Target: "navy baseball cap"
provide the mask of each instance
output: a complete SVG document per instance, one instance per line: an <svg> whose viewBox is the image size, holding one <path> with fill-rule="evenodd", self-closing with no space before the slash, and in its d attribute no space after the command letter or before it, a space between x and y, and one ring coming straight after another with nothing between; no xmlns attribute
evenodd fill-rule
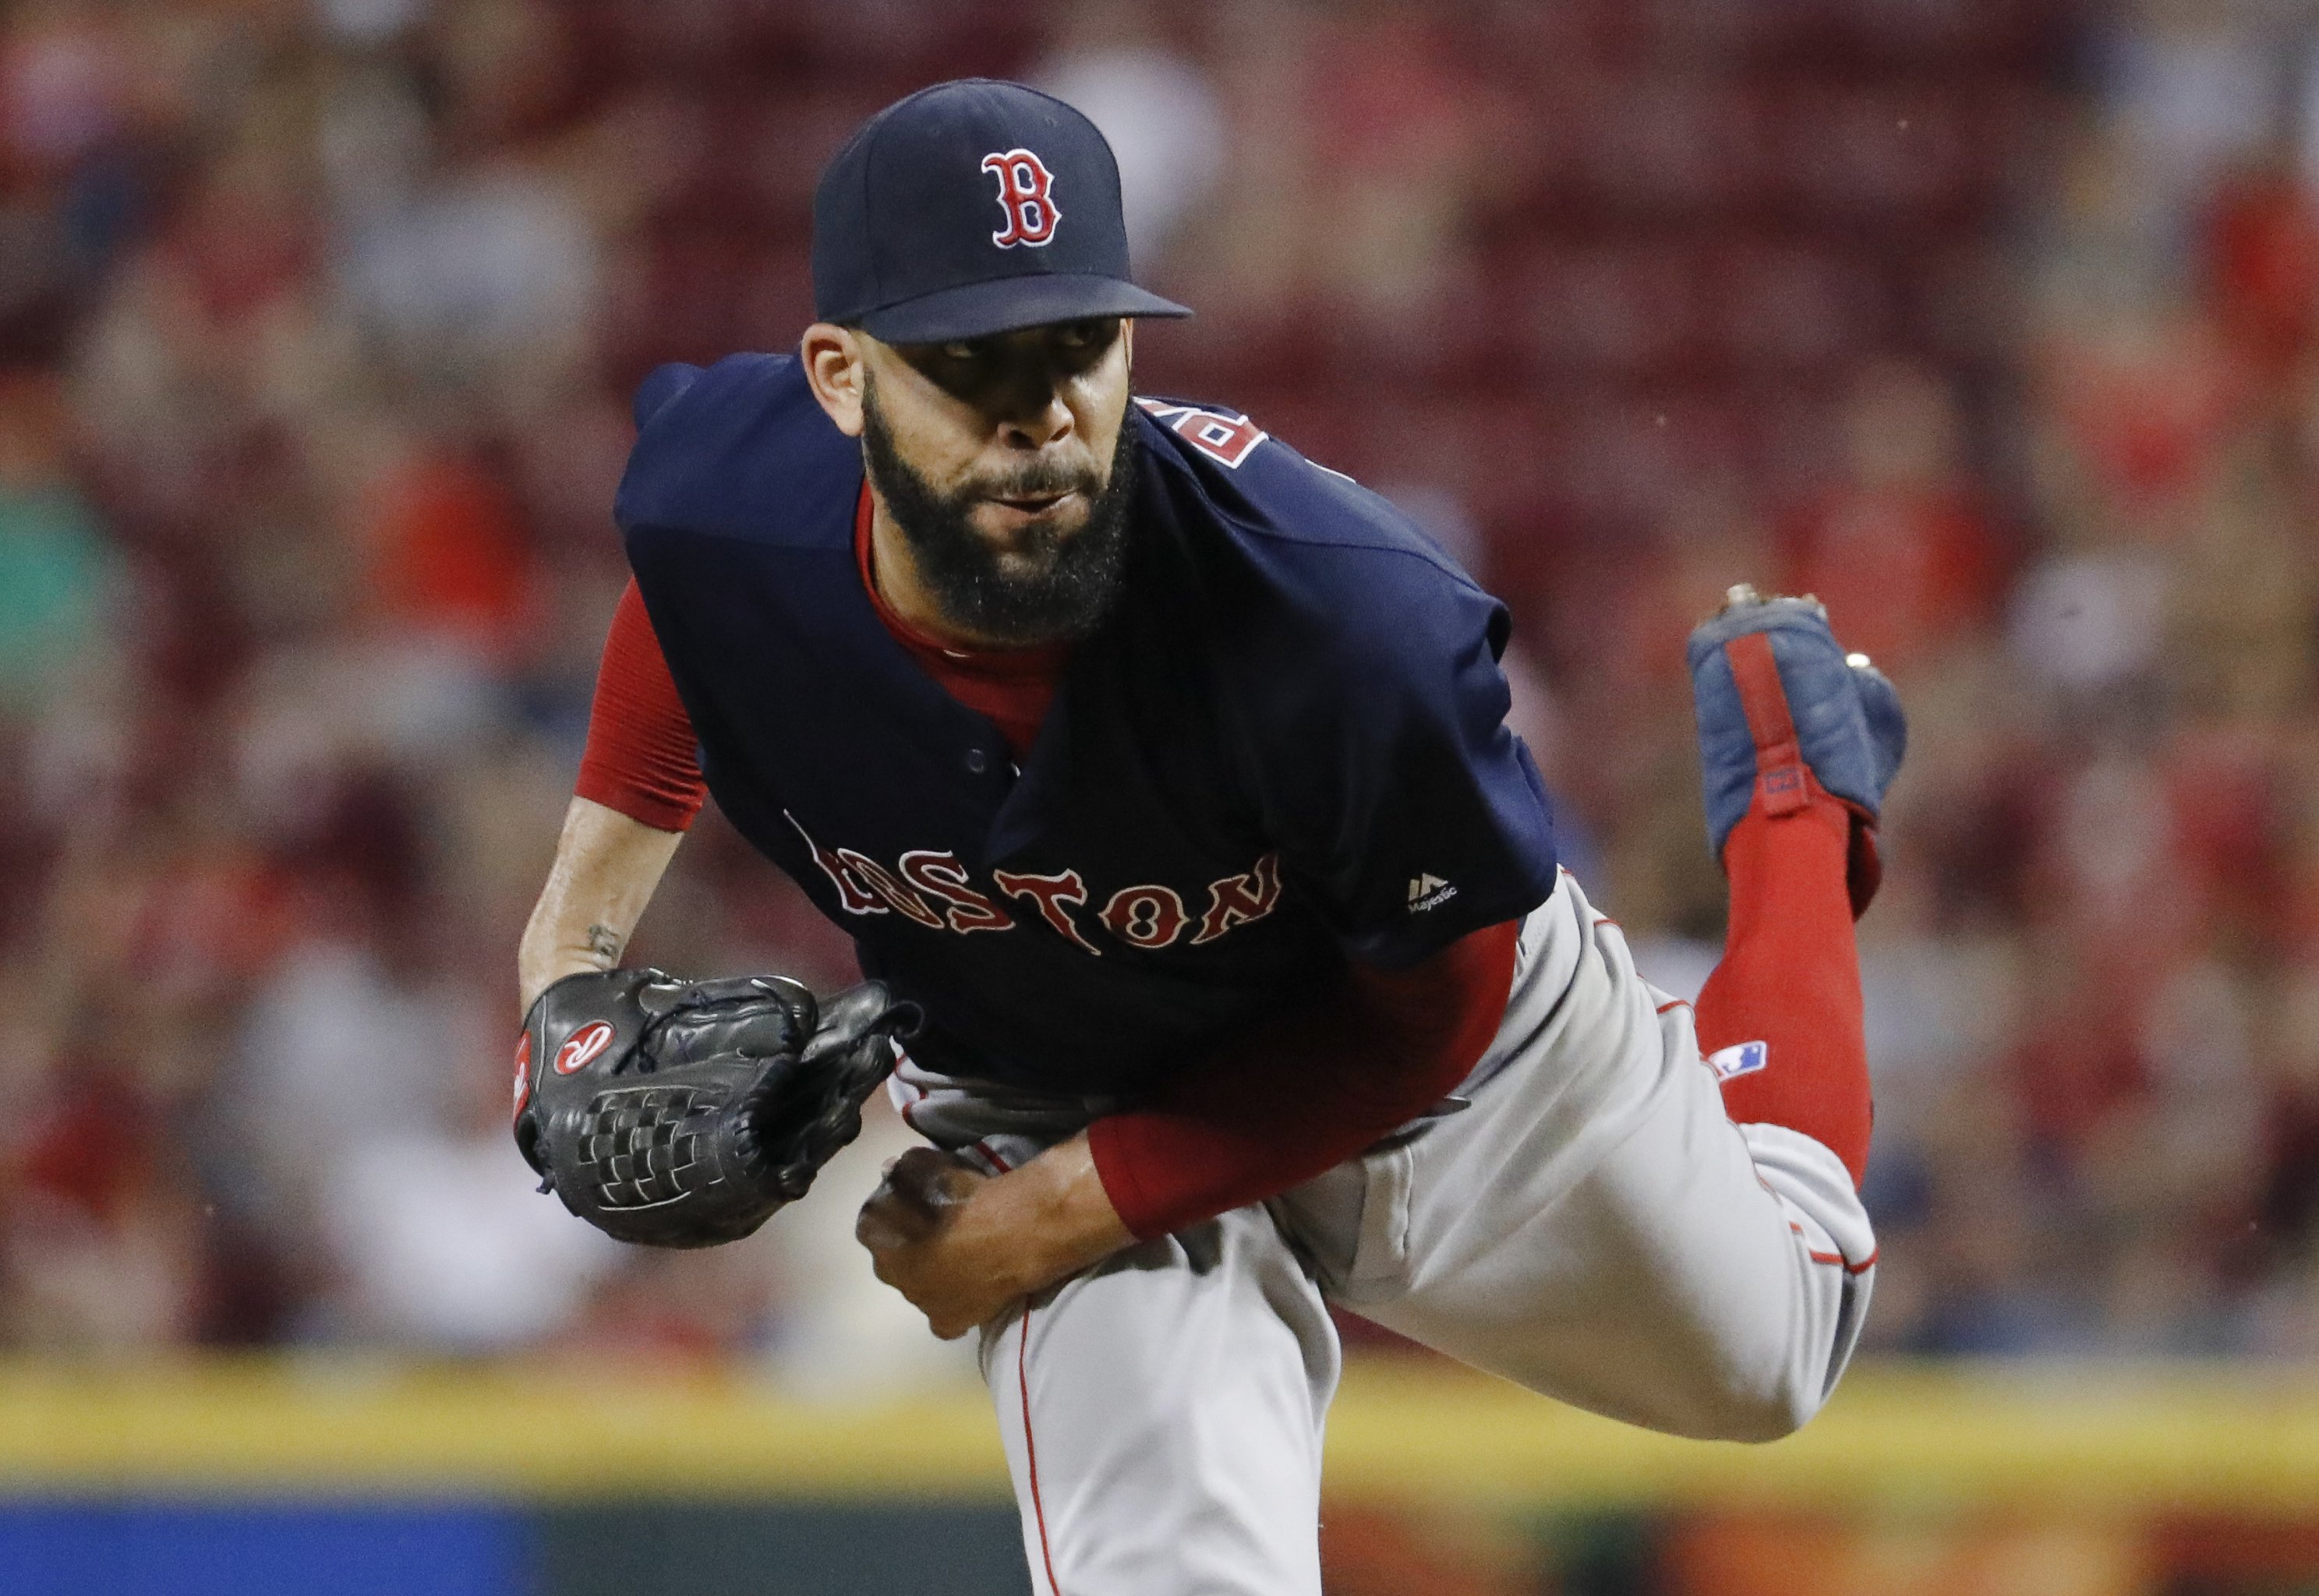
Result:
<svg viewBox="0 0 2319 1596"><path fill-rule="evenodd" d="M1080 111L1017 83L970 78L933 86L885 108L865 123L823 172L815 197L812 267L817 319L859 328L889 343L949 342L1086 317L1186 317L1189 311L1132 283L1116 161L1102 134Z"/></svg>

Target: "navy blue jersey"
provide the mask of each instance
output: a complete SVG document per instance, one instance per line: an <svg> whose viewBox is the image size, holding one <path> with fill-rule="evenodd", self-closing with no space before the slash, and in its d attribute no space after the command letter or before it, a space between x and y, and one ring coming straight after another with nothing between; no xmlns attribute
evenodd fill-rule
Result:
<svg viewBox="0 0 2319 1596"><path fill-rule="evenodd" d="M790 356L744 356L655 372L638 396L639 433L616 509L640 592L699 739L708 789L731 821L855 939L863 968L925 1007L930 1022L911 1053L928 1068L1055 1091L1132 1095L1223 1043L1335 991L1350 958L1398 968L1537 906L1553 888L1557 861L1546 798L1529 754L1504 726L1506 612L1383 499L1309 462L1232 411L1142 399L1129 415L1140 466L1122 598L1110 618L1072 652L1037 738L1018 771L996 726L936 686L879 619L856 567L853 527L864 471L859 446L826 419Z"/></svg>

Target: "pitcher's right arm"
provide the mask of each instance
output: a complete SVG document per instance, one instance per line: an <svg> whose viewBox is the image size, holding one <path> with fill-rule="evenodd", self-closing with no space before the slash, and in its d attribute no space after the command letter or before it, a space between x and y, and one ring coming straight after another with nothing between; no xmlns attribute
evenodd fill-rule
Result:
<svg viewBox="0 0 2319 1596"><path fill-rule="evenodd" d="M565 975L615 968L681 840L707 798L691 725L663 660L636 587L631 581L617 605L600 664L584 753L550 874L519 946L519 996L526 1014L542 990Z"/></svg>
<svg viewBox="0 0 2319 1596"><path fill-rule="evenodd" d="M588 798L576 797L568 807L550 873L519 943L519 1014L527 1014L541 991L566 975L614 969L684 834L654 828Z"/></svg>

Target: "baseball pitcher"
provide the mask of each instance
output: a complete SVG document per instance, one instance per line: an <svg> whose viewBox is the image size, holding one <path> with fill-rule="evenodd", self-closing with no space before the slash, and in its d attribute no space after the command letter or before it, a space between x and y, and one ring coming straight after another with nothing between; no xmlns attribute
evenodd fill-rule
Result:
<svg viewBox="0 0 2319 1596"><path fill-rule="evenodd" d="M1765 1440L1810 1418L1843 1372L1870 1296L1876 1247L1857 1195L1871 1121L1853 925L1877 885L1874 825L1905 739L1890 684L1837 644L1818 605L1741 589L1690 641L1711 844L1731 886L1729 944L1695 1012L1638 976L1621 933L1558 863L1547 798L1527 750L1505 727L1507 612L1390 504L1225 407L1133 391L1135 320L1188 313L1132 283L1113 155L1083 115L1029 88L978 79L930 87L871 118L826 168L814 203L815 321L793 352L661 368L636 396L637 440L615 505L634 577L608 637L579 789L522 948L515 1126L523 1153L574 1213L636 1242L698 1246L744 1234L805 1189L880 1081L928 1145L898 1159L857 1225L876 1269L946 1338L975 1334L1014 1474L1033 1582L1044 1596L1315 1596L1322 1423L1340 1367L1332 1301L1470 1365L1596 1412L1683 1436ZM623 944L705 794L856 942L866 983L826 1003L780 976L695 981L618 965Z"/></svg>

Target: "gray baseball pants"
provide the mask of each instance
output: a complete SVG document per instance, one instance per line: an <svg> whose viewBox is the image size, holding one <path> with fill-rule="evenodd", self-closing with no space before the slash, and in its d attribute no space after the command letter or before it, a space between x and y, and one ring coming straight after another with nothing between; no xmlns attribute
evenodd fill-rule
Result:
<svg viewBox="0 0 2319 1596"><path fill-rule="evenodd" d="M1843 1164L1830 1150L1783 1126L1732 1124L1696 1041L1691 1011L1638 977L1622 935L1565 872L1554 894L1524 921L1508 1012L1490 1050L1452 1099L1367 1152L1275 1199L1132 1249L1028 1302L983 1330L979 1357L1004 1437L1037 1596L1321 1596L1317 1535L1324 1420L1341 1362L1329 1301L1461 1361L1585 1410L1681 1436L1757 1440L1786 1434L1816 1412L1849 1360L1873 1281L1874 1238ZM1015 1165L1111 1107L937 1078L905 1063L892 1088L909 1122L934 1141L998 1168Z"/></svg>

